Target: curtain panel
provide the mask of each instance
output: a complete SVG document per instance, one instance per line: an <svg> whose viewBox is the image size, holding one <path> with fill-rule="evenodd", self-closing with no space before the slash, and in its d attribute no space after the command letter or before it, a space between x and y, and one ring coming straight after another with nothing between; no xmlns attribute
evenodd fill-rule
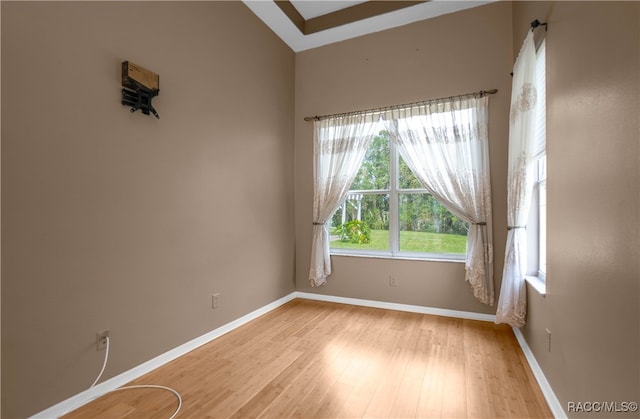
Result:
<svg viewBox="0 0 640 419"><path fill-rule="evenodd" d="M470 96L446 99L389 111L385 113L386 126L402 157L424 187L453 214L470 224L467 240L465 278L470 284L477 300L489 305L494 305L493 260L493 250L491 234L488 226L492 218L488 141L488 97L475 97Z"/></svg>
<svg viewBox="0 0 640 419"><path fill-rule="evenodd" d="M329 219L343 201L360 168L367 150L374 136L378 134L380 127L378 123L379 115L363 114L357 114L329 118L314 122L314 182L313 223L311 261L309 278L311 286L316 287L324 284L331 273L329 225Z"/></svg>
<svg viewBox="0 0 640 419"><path fill-rule="evenodd" d="M507 216L508 228L502 284L496 315L496 323L505 323L519 328L525 324L526 310L526 287L525 280L527 264L527 236L526 225L529 214L535 178L534 166L535 156L539 147L535 137L535 107L537 102L536 77L536 56L533 32L529 30L514 66L513 75L509 132Z"/></svg>

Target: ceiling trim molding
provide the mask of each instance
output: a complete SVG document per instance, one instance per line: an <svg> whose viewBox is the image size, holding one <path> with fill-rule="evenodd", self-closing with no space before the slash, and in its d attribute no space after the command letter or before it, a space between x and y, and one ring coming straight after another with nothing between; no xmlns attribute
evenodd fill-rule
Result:
<svg viewBox="0 0 640 419"><path fill-rule="evenodd" d="M306 28L307 24L307 20L306 20L289 0L281 1L276 0L275 3L285 14L290 21L299 29L302 34L307 34Z"/></svg>
<svg viewBox="0 0 640 419"><path fill-rule="evenodd" d="M301 32L302 34L307 35L370 18L426 2L428 0L414 1L368 1L306 20L289 0L276 0L275 3Z"/></svg>
<svg viewBox="0 0 640 419"><path fill-rule="evenodd" d="M451 13L491 3L497 0L460 1L442 0L426 1L394 11L366 18L349 23L305 35L297 25L293 23L281 8L272 0L242 0L244 4L296 53L306 50L393 28ZM395 3L395 1L386 1L378 3ZM306 21L302 16L298 21Z"/></svg>

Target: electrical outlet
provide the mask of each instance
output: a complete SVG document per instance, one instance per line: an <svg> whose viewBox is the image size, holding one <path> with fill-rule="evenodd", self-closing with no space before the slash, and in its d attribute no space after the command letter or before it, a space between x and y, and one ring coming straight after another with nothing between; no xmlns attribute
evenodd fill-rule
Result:
<svg viewBox="0 0 640 419"><path fill-rule="evenodd" d="M96 333L96 350L98 351L106 349L107 343L107 339L109 336L109 330L104 330Z"/></svg>
<svg viewBox="0 0 640 419"><path fill-rule="evenodd" d="M219 302L220 294L218 293L216 293L212 295L212 308L215 309L219 307L220 300Z"/></svg>
<svg viewBox="0 0 640 419"><path fill-rule="evenodd" d="M389 286L392 287L396 287L398 285L397 278L394 276L389 276Z"/></svg>
<svg viewBox="0 0 640 419"><path fill-rule="evenodd" d="M545 329L546 333L546 338L547 342L548 352L551 352L551 332L549 329Z"/></svg>

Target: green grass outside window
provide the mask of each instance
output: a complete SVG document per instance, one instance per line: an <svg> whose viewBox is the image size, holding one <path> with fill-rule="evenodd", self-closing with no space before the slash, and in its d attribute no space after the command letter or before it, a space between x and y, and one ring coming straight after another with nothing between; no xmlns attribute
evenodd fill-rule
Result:
<svg viewBox="0 0 640 419"><path fill-rule="evenodd" d="M400 250L404 252L433 253L466 254L466 237L461 235L422 232L406 231L400 231ZM331 249L345 249L376 250L389 251L389 230L371 230L371 239L370 243L364 244L356 244L333 239L330 244Z"/></svg>

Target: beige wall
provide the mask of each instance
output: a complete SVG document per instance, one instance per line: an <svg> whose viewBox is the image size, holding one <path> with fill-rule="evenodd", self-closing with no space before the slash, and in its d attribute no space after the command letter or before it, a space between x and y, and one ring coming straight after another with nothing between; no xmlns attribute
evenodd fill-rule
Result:
<svg viewBox="0 0 640 419"><path fill-rule="evenodd" d="M640 401L639 370L640 366L639 233L639 113L639 37L640 5L636 2L557 2L553 3L515 2L514 7L514 54L518 51L530 22L536 19L550 23L546 35L547 65L548 235L548 277L546 298L529 288L528 323L522 331L564 408L569 401ZM551 352L547 348L545 327L552 331Z"/></svg>
<svg viewBox="0 0 640 419"><path fill-rule="evenodd" d="M640 400L639 177L639 7L638 3L501 2L295 54L295 109L294 104L294 54L243 5L229 2L193 3L2 3L2 415L7 418L28 416L84 389L93 381L104 354L95 350L95 332L109 328L114 344L106 379L293 291L302 291L487 313L495 310L476 302L464 277L464 265L456 263L333 257L334 273L325 287L308 287L312 190L312 124L301 120L305 116L396 104L498 87L499 93L490 97L490 139L496 296L500 288L506 230L506 162L511 66L531 19L548 20L549 280L546 298L529 291L529 322L522 331L565 409L567 401ZM154 101L162 120L131 113L119 104L120 62L128 59L160 73L161 93ZM221 307L213 311L210 307L213 292L221 292ZM552 330L552 352L547 351L544 328ZM398 287L388 287L388 275L398 277Z"/></svg>
<svg viewBox="0 0 640 419"><path fill-rule="evenodd" d="M99 370L104 353L95 350L95 332L109 328L113 343L106 379L294 291L293 173L294 53L239 2L41 3L11 3L2 1L2 417L9 418L31 415L89 387ZM162 119L137 114L120 105L120 63L128 59L160 74L160 96L153 101ZM211 310L211 293L221 293L221 308Z"/></svg>
<svg viewBox="0 0 640 419"><path fill-rule="evenodd" d="M506 235L505 193L508 121L512 58L511 3L502 2L436 18L303 52L296 54L296 116L295 120L296 152L296 287L301 291L493 314L495 309L477 302L474 298L469 284L464 281L464 263L458 263L376 259L332 256L333 273L324 287L311 288L308 281L312 218L312 123L302 121L305 116L326 114L398 104L494 88L499 89L499 93L490 97L490 152L493 195L493 221L496 297L499 290ZM389 274L398 278L398 286L391 288L388 284Z"/></svg>

